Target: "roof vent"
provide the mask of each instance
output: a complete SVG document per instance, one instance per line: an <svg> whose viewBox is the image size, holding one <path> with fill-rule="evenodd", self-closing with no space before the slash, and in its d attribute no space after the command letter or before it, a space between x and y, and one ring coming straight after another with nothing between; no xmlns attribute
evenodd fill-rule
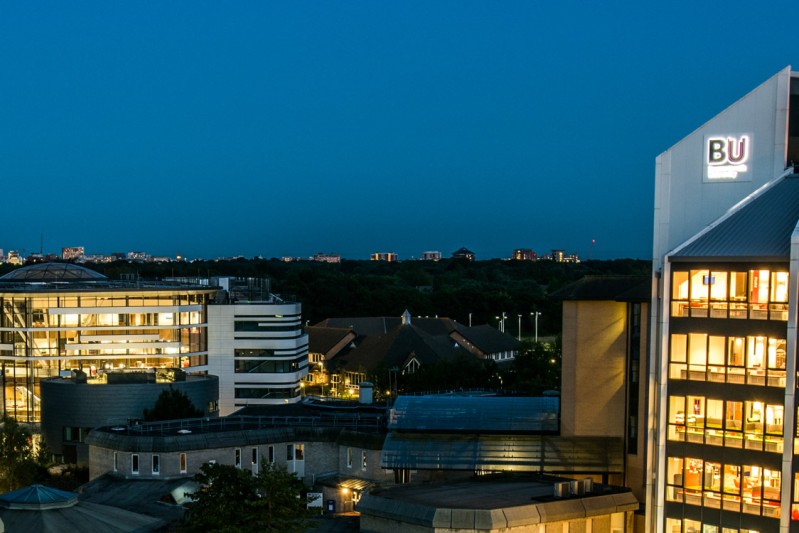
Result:
<svg viewBox="0 0 799 533"><path fill-rule="evenodd" d="M570 481L564 481L562 482L556 482L554 485L554 497L558 499L567 498L570 494Z"/></svg>

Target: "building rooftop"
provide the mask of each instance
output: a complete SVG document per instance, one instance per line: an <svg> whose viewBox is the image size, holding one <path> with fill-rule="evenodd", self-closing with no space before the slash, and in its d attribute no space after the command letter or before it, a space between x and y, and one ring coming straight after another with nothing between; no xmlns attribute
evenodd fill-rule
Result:
<svg viewBox="0 0 799 533"><path fill-rule="evenodd" d="M669 258L674 261L748 259L782 261L789 259L791 235L799 219L799 174L793 174L781 178L767 185L734 207L694 240L677 249Z"/></svg>
<svg viewBox="0 0 799 533"><path fill-rule="evenodd" d="M649 301L651 297L651 278L647 276L590 275L582 278L561 288L550 295L554 300L580 301Z"/></svg>
<svg viewBox="0 0 799 533"><path fill-rule="evenodd" d="M16 269L0 277L0 282L14 282L19 281L32 283L33 282L55 282L66 283L78 281L97 280L105 280L107 277L97 272L87 268L69 263L40 263Z"/></svg>
<svg viewBox="0 0 799 533"><path fill-rule="evenodd" d="M580 496L554 497L555 484L563 479L544 476L501 475L497 476L478 476L468 480L438 484L396 486L386 489L374 489L363 496L357 507L363 518L371 516L435 529L498 530L576 519L592 516L638 510L638 502L629 490L605 485L594 484L590 492Z"/></svg>
<svg viewBox="0 0 799 533"><path fill-rule="evenodd" d="M190 290L217 291L219 287L187 282L174 282L154 280L123 280L111 279L93 270L77 265L69 263L40 263L16 269L0 277L0 292L57 292L124 291L181 290Z"/></svg>

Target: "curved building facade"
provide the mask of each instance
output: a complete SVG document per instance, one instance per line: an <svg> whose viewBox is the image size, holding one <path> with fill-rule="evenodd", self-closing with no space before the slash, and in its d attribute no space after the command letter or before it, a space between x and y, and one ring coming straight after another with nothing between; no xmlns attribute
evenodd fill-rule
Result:
<svg viewBox="0 0 799 533"><path fill-rule="evenodd" d="M108 374L105 381L96 380L92 383L78 378L51 378L42 380L40 385L42 398L41 425L44 439L52 453L69 463L88 464L88 449L84 439L92 428L120 423L126 424L132 419L141 419L145 409L152 409L161 393L171 388L184 394L205 417L217 415L217 400L219 393L219 381L217 377L208 375L186 376L180 370L169 369L156 372L115 371Z"/></svg>
<svg viewBox="0 0 799 533"><path fill-rule="evenodd" d="M65 263L44 263L18 269L0 278L0 361L3 413L21 422L38 422L41 417L40 381L68 371L82 369L91 381L100 379L109 370L157 368L179 368L191 373L203 373L208 371L207 305L218 289L200 284L112 280L87 268Z"/></svg>

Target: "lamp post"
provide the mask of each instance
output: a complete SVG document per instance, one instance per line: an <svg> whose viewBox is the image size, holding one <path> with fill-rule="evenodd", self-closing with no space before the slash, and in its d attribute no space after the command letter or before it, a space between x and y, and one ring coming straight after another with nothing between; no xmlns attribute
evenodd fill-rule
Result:
<svg viewBox="0 0 799 533"><path fill-rule="evenodd" d="M517 340L520 341L521 341L521 321L522 315L520 314L518 314L518 323Z"/></svg>
<svg viewBox="0 0 799 533"><path fill-rule="evenodd" d="M534 316L535 324L535 342L537 345L538 341L538 320L539 316L543 313L535 311L537 312L530 313L532 317L533 316Z"/></svg>

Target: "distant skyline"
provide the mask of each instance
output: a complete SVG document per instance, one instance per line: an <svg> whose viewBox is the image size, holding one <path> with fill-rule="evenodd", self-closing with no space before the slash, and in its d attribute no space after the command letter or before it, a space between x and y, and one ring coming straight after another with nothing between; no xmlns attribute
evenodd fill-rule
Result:
<svg viewBox="0 0 799 533"><path fill-rule="evenodd" d="M4 213L0 247L38 252L42 234L45 253L59 253L63 246L84 246L87 253L142 250L157 256L310 256L319 251L366 259L373 252L396 252L403 260L437 249L445 257L464 245L482 259L509 256L514 248L530 248L543 255L555 248L587 258L651 258L655 157L786 65L799 66L799 51L784 24L795 3L689 3L476 2L195 2L149 3L10 1L0 5L0 172Z"/></svg>

